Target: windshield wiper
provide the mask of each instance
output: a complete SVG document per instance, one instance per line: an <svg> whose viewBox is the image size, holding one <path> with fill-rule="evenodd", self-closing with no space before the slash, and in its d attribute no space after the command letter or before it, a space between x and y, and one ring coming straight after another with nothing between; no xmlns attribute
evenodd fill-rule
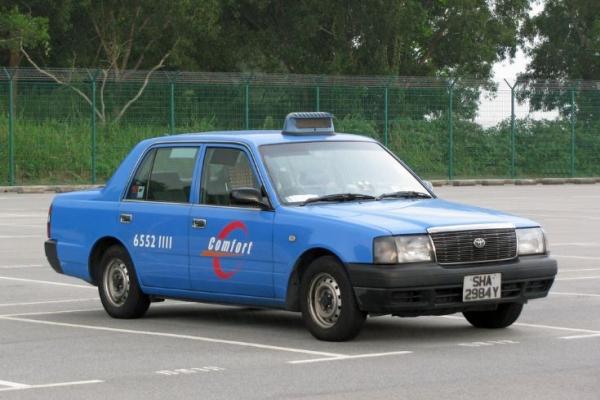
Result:
<svg viewBox="0 0 600 400"><path fill-rule="evenodd" d="M300 207L310 203L321 202L337 202L359 200L372 200L377 199L373 196L364 194L356 193L340 193L336 194L332 194L326 195L310 198L300 203Z"/></svg>
<svg viewBox="0 0 600 400"><path fill-rule="evenodd" d="M415 191L395 191L397 192L385 193L378 196L377 196L376 200L381 200L385 198L408 198L406 199L414 198L418 198L427 199L432 197L432 196L426 193L419 192Z"/></svg>

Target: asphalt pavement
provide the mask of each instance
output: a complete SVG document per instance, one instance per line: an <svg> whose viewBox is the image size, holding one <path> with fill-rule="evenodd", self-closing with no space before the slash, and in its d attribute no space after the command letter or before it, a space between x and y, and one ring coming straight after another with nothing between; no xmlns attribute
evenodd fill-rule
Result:
<svg viewBox="0 0 600 400"><path fill-rule="evenodd" d="M303 326L299 313L170 301L153 304L145 317L137 320L112 320L102 309L96 288L82 281L55 273L47 264L43 252L47 211L53 195L0 193L0 399L104 399L108 398L185 399L434 399L600 399L600 184L592 185L481 186L435 188L442 198L501 210L540 221L547 232L552 253L559 263L559 274L548 298L529 302L518 322L505 330L480 330L471 327L460 315L410 318L384 317L369 318L359 338L347 343L317 342Z"/></svg>

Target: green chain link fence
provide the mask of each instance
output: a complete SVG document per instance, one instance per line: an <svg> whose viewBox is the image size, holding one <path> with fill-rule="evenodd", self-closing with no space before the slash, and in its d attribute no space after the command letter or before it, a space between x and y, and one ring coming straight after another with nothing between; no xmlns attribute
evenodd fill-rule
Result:
<svg viewBox="0 0 600 400"><path fill-rule="evenodd" d="M451 81L441 79L389 77L349 77L300 75L167 72L155 72L146 82L147 72L124 71L119 74L98 70L63 70L3 69L0 79L0 185L104 182L132 147L142 139L162 135L213 130L280 129L286 114L293 111L319 110L332 112L336 117L336 131L367 135L380 140L425 178L434 179L600 176L600 89L594 82L550 83L544 86L503 85L491 90L486 83L459 79ZM551 112L540 116L528 111L529 102L543 102Z"/></svg>

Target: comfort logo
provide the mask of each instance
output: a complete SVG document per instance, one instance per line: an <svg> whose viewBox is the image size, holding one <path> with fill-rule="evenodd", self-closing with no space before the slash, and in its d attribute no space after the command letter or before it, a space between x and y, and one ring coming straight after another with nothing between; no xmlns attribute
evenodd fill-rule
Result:
<svg viewBox="0 0 600 400"><path fill-rule="evenodd" d="M242 264L238 264L232 271L223 271L221 264L221 257L236 257L246 255L250 255L253 247L253 241L243 241L236 239L228 239L229 235L236 230L242 231L246 237L248 234L248 230L245 224L241 221L234 221L225 226L217 236L214 236L209 239L207 250L203 251L201 255L213 258L213 269L216 276L221 279L229 279L240 270Z"/></svg>

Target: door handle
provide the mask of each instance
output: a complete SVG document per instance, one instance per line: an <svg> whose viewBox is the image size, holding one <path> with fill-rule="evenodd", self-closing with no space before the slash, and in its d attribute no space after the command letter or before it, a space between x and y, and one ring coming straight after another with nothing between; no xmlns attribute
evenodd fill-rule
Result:
<svg viewBox="0 0 600 400"><path fill-rule="evenodd" d="M120 223L127 224L131 223L133 218L132 214L120 214L119 219Z"/></svg>
<svg viewBox="0 0 600 400"><path fill-rule="evenodd" d="M198 229L202 229L206 227L206 219L194 218L193 217L192 223L192 227Z"/></svg>

